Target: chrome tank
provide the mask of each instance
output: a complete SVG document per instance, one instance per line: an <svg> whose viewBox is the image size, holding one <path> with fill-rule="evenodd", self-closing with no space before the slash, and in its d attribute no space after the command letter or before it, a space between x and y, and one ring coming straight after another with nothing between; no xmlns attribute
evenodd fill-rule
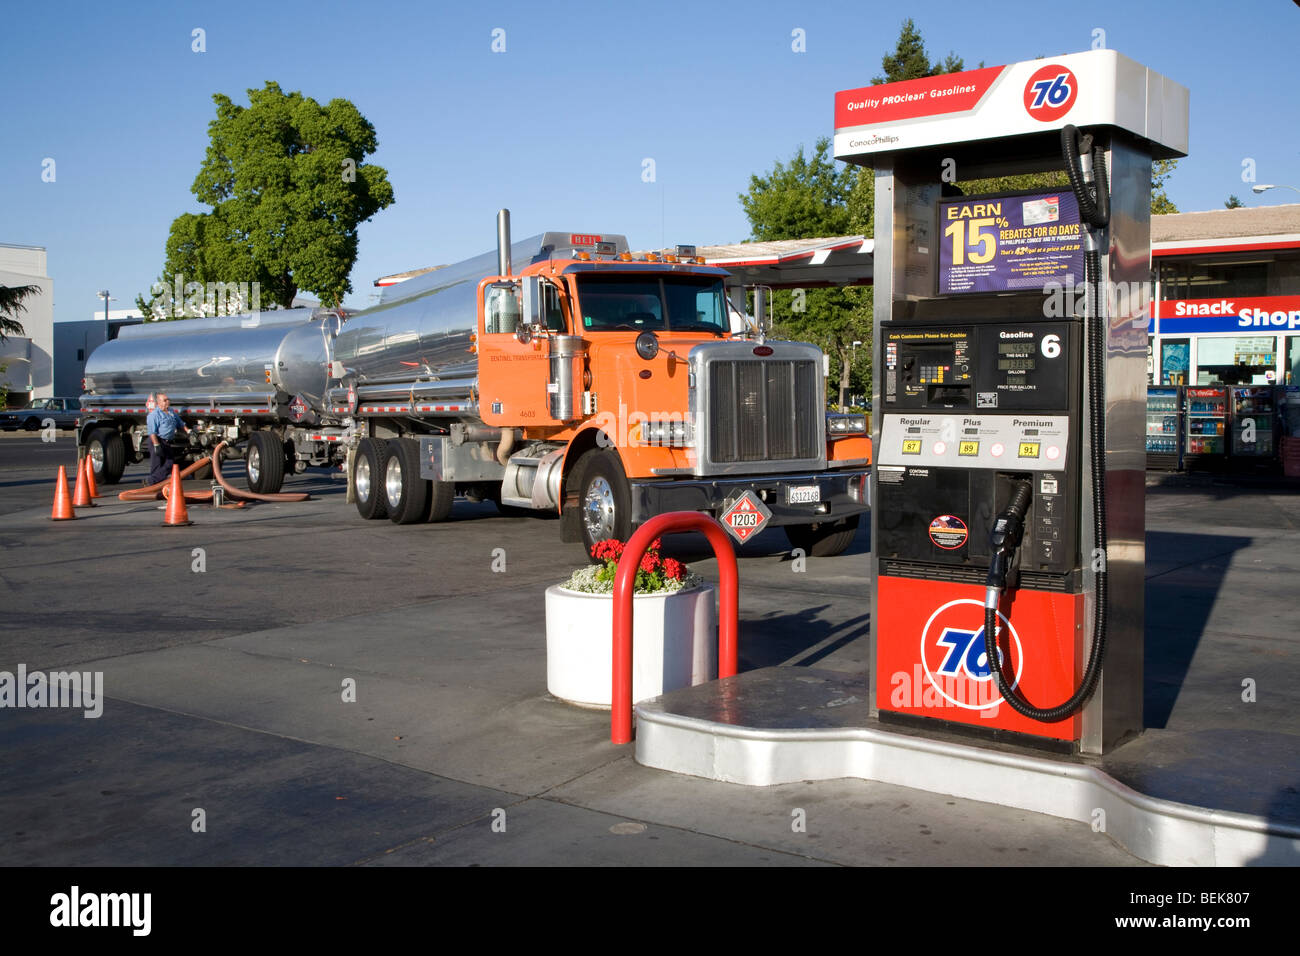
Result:
<svg viewBox="0 0 1300 956"><path fill-rule="evenodd" d="M334 345L334 358L343 364L350 379L363 386L436 377L441 380L462 381L467 391L477 375L477 358L469 351L477 320L476 286L483 277L496 274L497 254L492 251L385 288L379 305L351 316L342 328ZM515 244L516 261L530 262L540 236Z"/></svg>
<svg viewBox="0 0 1300 956"><path fill-rule="evenodd" d="M150 393L164 390L175 405L203 404L224 398L269 402L279 391L292 396L300 394L318 408L326 382L327 334L337 326L333 313L296 309L228 316L151 323L123 328L118 337L94 350L87 360L85 372L86 394L94 399L110 397L125 404L142 403Z"/></svg>
<svg viewBox="0 0 1300 956"><path fill-rule="evenodd" d="M477 376L477 359L469 350L477 322L477 284L485 277L498 275L498 252L494 250L385 288L379 306L353 315L345 322L334 346L334 358L343 364L349 377L361 386L435 379L449 384L460 382L467 390ZM571 253L573 233L548 231L511 244L511 257L516 274L528 265ZM626 238L608 233L601 238L613 243L617 252L627 251Z"/></svg>

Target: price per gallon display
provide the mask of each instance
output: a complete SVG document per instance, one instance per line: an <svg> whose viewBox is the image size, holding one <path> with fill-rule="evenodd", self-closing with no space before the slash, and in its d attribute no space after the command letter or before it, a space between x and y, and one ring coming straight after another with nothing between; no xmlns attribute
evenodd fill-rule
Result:
<svg viewBox="0 0 1300 956"><path fill-rule="evenodd" d="M1048 283L1083 283L1083 238L1076 198L1068 188L1058 192L943 200L938 204L939 232L941 236L938 282L938 294L987 293L1042 289Z"/></svg>

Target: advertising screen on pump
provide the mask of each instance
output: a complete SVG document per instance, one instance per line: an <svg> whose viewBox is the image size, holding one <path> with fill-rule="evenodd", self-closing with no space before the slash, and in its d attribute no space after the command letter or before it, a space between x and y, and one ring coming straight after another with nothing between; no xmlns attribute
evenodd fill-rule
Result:
<svg viewBox="0 0 1300 956"><path fill-rule="evenodd" d="M1156 157L1187 154L1187 89L1112 50L1093 51L837 92L835 100L835 157L844 160L935 145L986 140L990 135L1005 136L1040 133L1065 125L1119 127L1155 144Z"/></svg>

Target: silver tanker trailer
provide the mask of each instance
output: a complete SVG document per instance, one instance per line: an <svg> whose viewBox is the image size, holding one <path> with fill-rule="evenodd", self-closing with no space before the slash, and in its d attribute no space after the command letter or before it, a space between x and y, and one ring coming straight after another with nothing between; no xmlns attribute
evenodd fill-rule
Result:
<svg viewBox="0 0 1300 956"><path fill-rule="evenodd" d="M79 441L91 459L98 480L110 485L119 481L127 462L148 458L146 419L156 393L164 392L192 430L187 453L198 458L224 439L245 459L250 489L261 492L275 492L299 462L324 465L341 460L342 428L325 435L311 426L322 424L322 397L326 388L328 343L339 327L340 315L325 310L293 309L218 317L155 322L123 328L117 338L97 348L87 360Z"/></svg>

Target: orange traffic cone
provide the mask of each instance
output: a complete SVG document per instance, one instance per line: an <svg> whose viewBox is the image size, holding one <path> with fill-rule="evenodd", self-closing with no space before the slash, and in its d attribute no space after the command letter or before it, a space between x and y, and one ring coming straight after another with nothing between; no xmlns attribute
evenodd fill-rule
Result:
<svg viewBox="0 0 1300 956"><path fill-rule="evenodd" d="M69 491L65 467L60 464L57 479L55 496L52 514L52 520L69 520L75 518L72 497Z"/></svg>
<svg viewBox="0 0 1300 956"><path fill-rule="evenodd" d="M180 475L179 466L174 464L170 483L168 487L167 502L164 519L163 526L187 526L193 523L188 517Z"/></svg>
<svg viewBox="0 0 1300 956"><path fill-rule="evenodd" d="M74 507L95 507L94 503L90 496L89 489L85 479L86 468L89 464L89 458L82 458L78 464L78 468L73 501Z"/></svg>
<svg viewBox="0 0 1300 956"><path fill-rule="evenodd" d="M92 500L103 496L98 493L94 472L93 462L88 455L85 460L86 482L89 496Z"/></svg>

